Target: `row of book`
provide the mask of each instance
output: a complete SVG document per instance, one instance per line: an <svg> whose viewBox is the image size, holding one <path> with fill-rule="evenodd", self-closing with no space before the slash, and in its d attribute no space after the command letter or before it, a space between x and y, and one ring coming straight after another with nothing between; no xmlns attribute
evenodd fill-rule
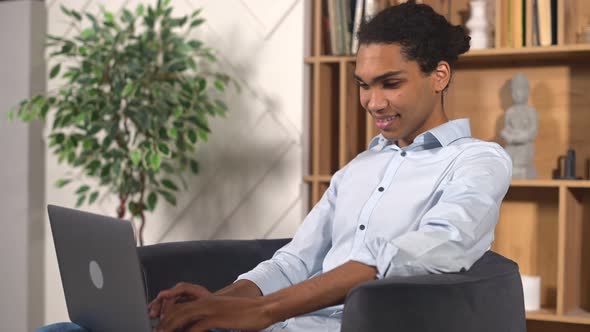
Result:
<svg viewBox="0 0 590 332"><path fill-rule="evenodd" d="M335 55L348 55L355 54L358 47L358 43L356 36L360 25L363 20L367 20L375 15L387 7L405 2L408 0L323 0L324 25L326 34L324 37L326 54Z"/></svg>
<svg viewBox="0 0 590 332"><path fill-rule="evenodd" d="M558 0L487 0L496 8L489 11L489 26L494 26L495 36L495 47L518 48L528 46L549 46L558 44ZM323 9L324 39L325 55L354 55L359 46L356 37L361 22L369 19L387 7L412 0L322 0ZM437 1L427 0L419 0L414 2L430 4ZM462 11L469 8L461 8ZM495 21L492 14L496 16Z"/></svg>
<svg viewBox="0 0 590 332"><path fill-rule="evenodd" d="M558 12L557 0L501 0L497 2L496 15L499 15L496 20L496 34L500 34L496 37L496 47L506 47L519 48L527 46L545 46L556 45L558 42Z"/></svg>

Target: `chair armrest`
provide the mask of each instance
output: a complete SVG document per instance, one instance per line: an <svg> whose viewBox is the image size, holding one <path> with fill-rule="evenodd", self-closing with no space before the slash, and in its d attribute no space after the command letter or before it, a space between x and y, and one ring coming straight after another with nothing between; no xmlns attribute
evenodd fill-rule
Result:
<svg viewBox="0 0 590 332"><path fill-rule="evenodd" d="M526 327L522 286L517 264L489 251L478 263L484 262L488 266L483 268L475 264L468 272L441 274L435 274L407 277L393 277L369 282L352 289L347 296L344 309L342 327L342 332L363 331L381 331L392 330L408 332L414 331L427 332L472 332L526 332Z"/></svg>
<svg viewBox="0 0 590 332"><path fill-rule="evenodd" d="M179 282L188 282L201 285L213 292L226 286L235 281L237 276L252 269L259 263L271 257L275 251L290 241L290 239L275 239L271 240L215 240L176 242L146 246L138 248L138 254L142 266L147 299L151 300L161 291L174 286Z"/></svg>

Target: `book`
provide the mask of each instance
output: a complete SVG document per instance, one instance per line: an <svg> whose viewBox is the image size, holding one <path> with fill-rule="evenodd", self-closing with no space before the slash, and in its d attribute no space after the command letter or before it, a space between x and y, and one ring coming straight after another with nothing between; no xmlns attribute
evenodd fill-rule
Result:
<svg viewBox="0 0 590 332"><path fill-rule="evenodd" d="M356 0L354 12L354 20L353 24L352 37L351 54L356 54L358 47L358 38L357 34L364 16L364 0Z"/></svg>
<svg viewBox="0 0 590 332"><path fill-rule="evenodd" d="M531 0L524 0L525 15L524 24L525 30L524 35L525 33L524 41L525 41L524 45L527 46L533 46L533 1Z"/></svg>
<svg viewBox="0 0 590 332"><path fill-rule="evenodd" d="M538 11L538 5L537 0L532 0L532 37L531 35L532 41L532 46L539 46L540 44L539 32Z"/></svg>
<svg viewBox="0 0 590 332"><path fill-rule="evenodd" d="M557 0L551 0L550 2L551 18L551 44L553 45L557 45L558 43L558 11Z"/></svg>
<svg viewBox="0 0 590 332"><path fill-rule="evenodd" d="M336 25L337 25L336 10L336 0L325 0L326 2L328 15L327 16L328 28L330 44L330 51L326 53L334 55L338 54L339 50L337 42L338 37L338 33Z"/></svg>
<svg viewBox="0 0 590 332"><path fill-rule="evenodd" d="M523 17L523 0L512 0L511 24L512 30L512 47L517 48L523 48L523 24L524 26Z"/></svg>
<svg viewBox="0 0 590 332"><path fill-rule="evenodd" d="M550 0L537 0L538 17L539 33L539 46L551 46L551 38L552 34L551 29L551 7Z"/></svg>
<svg viewBox="0 0 590 332"><path fill-rule="evenodd" d="M351 43L352 35L351 31L352 19L350 5L350 0L339 0L339 7L341 14L341 21L340 23L342 26L343 50L343 54L347 55L352 54L350 47Z"/></svg>

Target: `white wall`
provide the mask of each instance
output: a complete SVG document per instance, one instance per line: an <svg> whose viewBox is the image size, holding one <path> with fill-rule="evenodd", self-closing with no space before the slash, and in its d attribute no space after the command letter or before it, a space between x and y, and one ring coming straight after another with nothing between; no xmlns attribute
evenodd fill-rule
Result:
<svg viewBox="0 0 590 332"><path fill-rule="evenodd" d="M192 1L172 0L176 14L191 13L197 6L204 9L202 14L207 21L197 35L209 45L217 49L224 69L242 85L242 93L231 98L228 103L230 111L226 119L215 119L211 124L212 134L208 142L200 147L196 157L201 162L201 174L191 179L189 192L181 194L176 209L162 204L156 213L148 216L146 243L202 239L240 238L244 239L286 237L291 237L307 212L307 187L301 180L307 166L305 112L307 105L304 83L306 75L303 62L306 51L304 40L309 24L305 23L309 16L303 14L311 7L307 0L210 0ZM51 235L47 229L45 255L45 323L68 320ZM140 0L55 0L46 2L48 11L48 33L67 36L71 30L59 8L60 3L74 9L98 12L99 3L116 12L123 6L134 9ZM49 150L46 155L46 195L48 203L75 206L75 197L72 193L77 186L58 190L52 184L69 170L57 164L56 159ZM114 215L116 200L105 197L97 207L83 209ZM54 89L57 85L50 83L47 88Z"/></svg>
<svg viewBox="0 0 590 332"><path fill-rule="evenodd" d="M43 3L38 1L19 1L17 2L0 2L0 258L0 268L2 280L0 284L0 330L20 332L31 331L33 326L39 325L43 320L43 221L44 181L42 127L40 123L26 124L8 121L6 116L8 110L22 100L34 94L43 92L45 88L44 82L45 70L42 48L45 31L45 9Z"/></svg>

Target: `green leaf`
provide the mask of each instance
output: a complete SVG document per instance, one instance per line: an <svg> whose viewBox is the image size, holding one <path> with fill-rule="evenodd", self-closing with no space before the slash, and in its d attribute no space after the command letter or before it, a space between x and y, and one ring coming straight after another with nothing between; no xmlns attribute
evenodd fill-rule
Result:
<svg viewBox="0 0 590 332"><path fill-rule="evenodd" d="M123 10L122 19L123 17L123 22L132 22L134 18L133 15L128 9L124 8Z"/></svg>
<svg viewBox="0 0 590 332"><path fill-rule="evenodd" d="M141 161L142 155L141 151L137 150L134 150L131 154L131 159L134 166L137 167Z"/></svg>
<svg viewBox="0 0 590 332"><path fill-rule="evenodd" d="M172 181L168 179L163 179L161 182L163 186L169 189L174 191L178 191L178 188L176 184Z"/></svg>
<svg viewBox="0 0 590 332"><path fill-rule="evenodd" d="M86 193L89 189L90 191L90 187L87 185L82 185L84 186L80 186L76 192L76 194L81 194Z"/></svg>
<svg viewBox="0 0 590 332"><path fill-rule="evenodd" d="M158 170L159 170L161 162L161 156L156 152L155 152L151 154L150 159L150 164L151 168L157 171Z"/></svg>
<svg viewBox="0 0 590 332"><path fill-rule="evenodd" d="M77 21L81 21L82 19L81 14L76 11L72 9L73 10L70 10L72 17L74 17Z"/></svg>
<svg viewBox="0 0 590 332"><path fill-rule="evenodd" d="M83 150L86 151L91 151L93 149L94 145L94 141L91 139L85 139L83 142Z"/></svg>
<svg viewBox="0 0 590 332"><path fill-rule="evenodd" d="M207 81L205 79L201 78L200 78L197 80L198 84L198 92L203 92L207 85Z"/></svg>
<svg viewBox="0 0 590 332"><path fill-rule="evenodd" d="M14 113L13 111L9 111L7 117L9 121L12 121L14 117Z"/></svg>
<svg viewBox="0 0 590 332"><path fill-rule="evenodd" d="M197 50L200 49L203 44L201 41L196 40L192 40L188 42L188 44L193 50Z"/></svg>
<svg viewBox="0 0 590 332"><path fill-rule="evenodd" d="M203 8L198 8L200 9L196 9L191 15L191 18L193 18L201 13L202 9Z"/></svg>
<svg viewBox="0 0 590 332"><path fill-rule="evenodd" d="M197 141L197 135L195 131L191 129L187 133L187 137L188 135L189 141L193 144L195 144Z"/></svg>
<svg viewBox="0 0 590 332"><path fill-rule="evenodd" d="M104 17L106 22L111 22L111 24L114 20L114 17L112 13L107 11L104 12Z"/></svg>
<svg viewBox="0 0 590 332"><path fill-rule="evenodd" d="M138 206L135 202L131 201L128 204L128 208L132 215L134 216L138 215L139 211L139 207Z"/></svg>
<svg viewBox="0 0 590 332"><path fill-rule="evenodd" d="M71 17L72 16L71 11L67 9L67 8L60 4L60 8L62 12L66 15Z"/></svg>
<svg viewBox="0 0 590 332"><path fill-rule="evenodd" d="M214 84L216 89L222 92L224 92L225 88L225 85L223 81L218 79L219 80L216 80Z"/></svg>
<svg viewBox="0 0 590 332"><path fill-rule="evenodd" d="M127 97L131 95L131 94L135 88L135 85L131 82L128 82L124 88L122 93L123 97Z"/></svg>
<svg viewBox="0 0 590 332"><path fill-rule="evenodd" d="M135 12L137 17L138 16L143 16L144 12L145 9L143 4L139 4L136 9Z"/></svg>
<svg viewBox="0 0 590 332"><path fill-rule="evenodd" d="M90 205L94 203L98 197L100 192L96 191L94 192L90 195L88 202L88 205Z"/></svg>
<svg viewBox="0 0 590 332"><path fill-rule="evenodd" d="M158 146L159 151L161 151L164 155L168 156L170 154L170 150L168 146L164 143L160 143Z"/></svg>
<svg viewBox="0 0 590 332"><path fill-rule="evenodd" d="M167 191L163 190L158 190L158 193L169 203L174 206L176 206L176 200L175 196L171 193Z"/></svg>
<svg viewBox="0 0 590 332"><path fill-rule="evenodd" d="M155 192L152 192L148 195L147 200L147 204L150 211L154 211L155 208L157 203L157 196Z"/></svg>
<svg viewBox="0 0 590 332"><path fill-rule="evenodd" d="M190 166L191 170L195 175L199 173L199 165L197 161L193 159L191 159L190 162Z"/></svg>
<svg viewBox="0 0 590 332"><path fill-rule="evenodd" d="M86 195L82 195L80 196L79 197L77 201L76 206L76 207L80 207L84 202L86 198Z"/></svg>
<svg viewBox="0 0 590 332"><path fill-rule="evenodd" d="M59 73L60 72L61 64L58 63L58 64L53 67L50 72L50 79L52 79L56 77Z"/></svg>
<svg viewBox="0 0 590 332"><path fill-rule="evenodd" d="M206 21L203 19L196 19L192 21L190 27L192 28L200 25Z"/></svg>
<svg viewBox="0 0 590 332"><path fill-rule="evenodd" d="M59 188L62 188L71 182L71 179L59 179L55 182L55 186Z"/></svg>
<svg viewBox="0 0 590 332"><path fill-rule="evenodd" d="M207 132L203 131L198 131L198 135L203 141L207 142L208 138L207 136Z"/></svg>
<svg viewBox="0 0 590 332"><path fill-rule="evenodd" d="M169 129L168 133L170 137L176 139L178 136L178 132L177 128L173 128L175 127Z"/></svg>
<svg viewBox="0 0 590 332"><path fill-rule="evenodd" d="M92 28L85 28L81 33L81 37L85 38L83 39L88 39L94 36L95 34L95 30ZM82 53L81 49L80 52Z"/></svg>

